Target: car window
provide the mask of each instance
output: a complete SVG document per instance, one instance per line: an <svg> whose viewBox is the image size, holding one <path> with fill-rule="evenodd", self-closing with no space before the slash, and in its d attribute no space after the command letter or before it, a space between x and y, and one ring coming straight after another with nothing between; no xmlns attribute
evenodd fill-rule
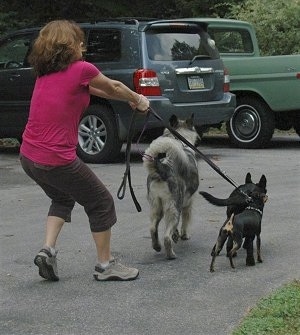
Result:
<svg viewBox="0 0 300 335"><path fill-rule="evenodd" d="M209 27L208 31L212 38L214 39L220 53L253 53L253 46L250 34L244 30L230 30L214 28Z"/></svg>
<svg viewBox="0 0 300 335"><path fill-rule="evenodd" d="M148 55L151 60L169 61L188 60L192 60L196 56L200 56L212 58L218 58L218 54L214 49L214 44L210 46L208 42L209 36L204 31L200 34L191 32L178 32L180 31L173 32L169 30L163 31L161 29L157 30L154 29L147 32L146 36Z"/></svg>
<svg viewBox="0 0 300 335"><path fill-rule="evenodd" d="M99 29L95 30L90 30L88 34L87 41L86 51L85 55L85 59L90 62L115 62L120 60L121 56L121 34L119 30L113 29Z"/></svg>
<svg viewBox="0 0 300 335"><path fill-rule="evenodd" d="M28 65L26 61L30 44L32 37L31 33L28 35L21 35L6 39L0 46L0 68L4 69L19 68L23 67Z"/></svg>

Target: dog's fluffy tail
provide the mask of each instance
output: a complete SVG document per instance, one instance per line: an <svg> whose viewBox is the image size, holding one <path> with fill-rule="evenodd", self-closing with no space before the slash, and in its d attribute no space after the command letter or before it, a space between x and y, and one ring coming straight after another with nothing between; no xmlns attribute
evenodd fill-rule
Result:
<svg viewBox="0 0 300 335"><path fill-rule="evenodd" d="M166 174L175 158L180 162L187 161L187 158L183 151L181 142L172 138L164 137L160 137L155 139L146 150L143 159L143 165L148 169L149 174L158 173L161 178L165 180L164 175Z"/></svg>
<svg viewBox="0 0 300 335"><path fill-rule="evenodd" d="M224 199L217 198L206 192L204 192L200 191L199 194L201 194L207 201L216 206L227 206L238 205L242 205L246 203L246 199L242 195L238 195L232 196L228 198Z"/></svg>

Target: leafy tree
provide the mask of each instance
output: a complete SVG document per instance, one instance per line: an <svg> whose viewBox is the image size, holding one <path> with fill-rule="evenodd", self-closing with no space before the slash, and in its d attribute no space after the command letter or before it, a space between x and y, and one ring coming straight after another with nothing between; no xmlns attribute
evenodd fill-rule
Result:
<svg viewBox="0 0 300 335"><path fill-rule="evenodd" d="M220 0L142 0L112 0L106 1L98 0L0 0L0 35L9 30L36 25L42 25L50 20L62 18L71 19L78 22L89 21L96 21L103 18L125 16L163 18L198 17L229 17L249 21L253 23L257 31L258 40L263 55L285 54L300 53L300 0Z"/></svg>
<svg viewBox="0 0 300 335"><path fill-rule="evenodd" d="M222 3L218 0L162 0L131 0L129 5L128 0L112 0L108 1L98 0L21 0L1 0L0 5L0 33L11 29L33 25L43 24L53 19L63 18L70 19L77 21L95 21L102 18L126 16L161 18L174 18L204 16L223 16L231 5L242 1L240 0L229 0L225 3Z"/></svg>
<svg viewBox="0 0 300 335"><path fill-rule="evenodd" d="M255 26L260 48L263 55L295 54L300 53L300 0L291 0L287 1L283 0L247 0L241 5L232 6L231 16L235 18L251 22Z"/></svg>
<svg viewBox="0 0 300 335"><path fill-rule="evenodd" d="M175 3L176 3L177 15L180 17L225 17L231 11L231 7L237 4L242 4L245 0L226 0L222 1L218 0L176 0Z"/></svg>

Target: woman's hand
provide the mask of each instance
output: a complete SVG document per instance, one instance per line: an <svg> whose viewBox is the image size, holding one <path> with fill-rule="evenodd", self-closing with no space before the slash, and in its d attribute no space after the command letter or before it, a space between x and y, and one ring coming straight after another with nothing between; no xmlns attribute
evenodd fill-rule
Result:
<svg viewBox="0 0 300 335"><path fill-rule="evenodd" d="M137 109L139 112L144 113L148 111L149 105L149 100L144 96L140 94L139 97L138 101L136 103L130 102L129 101L130 106L134 109Z"/></svg>

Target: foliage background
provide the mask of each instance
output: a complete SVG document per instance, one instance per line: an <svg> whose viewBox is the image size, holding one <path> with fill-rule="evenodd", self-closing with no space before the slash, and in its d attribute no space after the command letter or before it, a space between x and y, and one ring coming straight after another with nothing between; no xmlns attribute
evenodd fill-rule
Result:
<svg viewBox="0 0 300 335"><path fill-rule="evenodd" d="M61 18L71 19L78 22L89 21L96 21L103 18L116 17L137 17L160 18L202 17L215 17L241 19L253 23L256 29L262 55L289 54L300 53L300 0L180 0L108 0L27 0L0 0L0 36L9 30L36 25L42 25L51 20Z"/></svg>

